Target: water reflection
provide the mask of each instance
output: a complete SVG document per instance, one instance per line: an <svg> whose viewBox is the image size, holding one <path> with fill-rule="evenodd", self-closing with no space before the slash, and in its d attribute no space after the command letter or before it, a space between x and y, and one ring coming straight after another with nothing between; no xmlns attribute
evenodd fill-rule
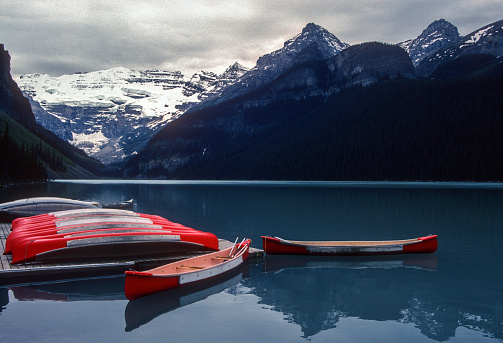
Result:
<svg viewBox="0 0 503 343"><path fill-rule="evenodd" d="M503 186L439 187L435 184L400 187L394 183L389 187L381 183L356 187L340 185L298 185L294 183L242 184L179 183L169 184L151 182L144 184L105 184L49 183L45 189L19 187L19 195L12 194L16 189L0 190L0 196L4 201L32 196L60 196L83 200L110 202L135 198L137 212L157 214L184 225L215 233L218 237L234 240L236 235L251 237L253 247L261 248L260 235L276 235L287 239L310 240L379 240L417 237L431 233L438 234L440 247L435 254L389 258L305 259L265 259L264 263L250 266L250 277L237 281L240 291L237 295L247 308L218 303L218 297L206 298L180 311L172 311L192 301L186 294L158 300L144 306L128 304L123 295L123 285L107 286L105 281L92 286L77 284L28 286L24 289L11 289L16 299L38 299L54 297L71 301L76 299L125 299L119 302L92 301L75 304L55 322L44 315L48 308L61 308L62 302L47 302L38 307L29 302L8 305L10 290L0 287L0 305L2 329L16 326L4 335L10 339L34 326L67 328L77 321L83 332L97 331L133 341L147 333L157 340L166 339L167 327L172 340L187 341L185 328L174 330L169 324L195 318L208 319L205 313L195 312L218 306L226 315L224 324L221 317L209 320L210 324L228 326L238 331L258 332L268 326L270 331L261 335L267 341L281 341L280 332L286 336L299 338L299 333L308 339L323 340L361 336L370 341L376 338L375 329L397 336L390 341L403 341L402 332L422 333L424 340L482 340L484 336L503 341L503 254L500 243L503 239ZM201 326L189 332L196 338L207 338L209 328ZM91 314L86 316L97 320L86 324L81 320L82 313ZM19 324L18 318L31 317L33 321ZM238 286L232 286L225 293L231 294ZM124 315L126 315L126 329L134 332L124 332ZM33 329L33 337L38 337L39 331ZM113 319L110 309L117 310ZM141 330L132 330L147 323ZM204 297L193 294L195 300ZM112 319L118 325L108 325Z"/></svg>
<svg viewBox="0 0 503 343"><path fill-rule="evenodd" d="M125 313L126 331L129 332L149 322L159 316L179 308L196 302L204 299L211 295L219 293L241 281L244 273L247 274L247 266L243 266L223 275L197 283L197 284L173 290L166 291L141 298L131 301L126 305Z"/></svg>
<svg viewBox="0 0 503 343"><path fill-rule="evenodd" d="M434 271L437 269L438 259L435 254L410 254L412 255L388 256L353 256L349 257L341 256L334 257L326 256L310 256L266 255L263 262L263 271L267 273L270 272L280 272L285 269L292 268L324 268L347 269L361 269L376 268L380 269L401 268L414 268Z"/></svg>
<svg viewBox="0 0 503 343"><path fill-rule="evenodd" d="M93 278L77 279L28 285L13 286L9 287L15 298L20 301L46 300L70 302L72 301L125 300L124 289L124 276L120 275L118 276L109 276ZM7 287L3 289L7 292Z"/></svg>
<svg viewBox="0 0 503 343"><path fill-rule="evenodd" d="M494 338L503 339L503 310L500 294L486 293L480 283L471 281L469 277L461 282L436 271L437 260L433 254L413 258L384 259L366 258L338 260L326 258L271 258L267 256L262 267L265 272L245 282L260 299L260 303L285 315L288 321L299 325L305 338L313 337L322 331L336 328L340 319L350 317L378 321L392 321L402 323L412 323L428 338L438 341L445 341L454 336L458 326L480 331Z"/></svg>

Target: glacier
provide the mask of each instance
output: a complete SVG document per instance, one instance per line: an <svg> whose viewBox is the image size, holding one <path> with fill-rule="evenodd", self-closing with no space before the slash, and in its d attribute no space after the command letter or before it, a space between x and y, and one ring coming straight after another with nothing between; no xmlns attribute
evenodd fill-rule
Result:
<svg viewBox="0 0 503 343"><path fill-rule="evenodd" d="M97 159L106 164L118 162L140 150L161 127L179 116L194 105L208 98L217 96L220 90L232 83L248 70L237 62L220 75L205 71L199 71L186 80L180 71L150 70L136 70L120 67L103 70L55 77L45 74L29 74L20 76L16 81L23 93L30 101L37 122L63 139L84 150L88 155Z"/></svg>

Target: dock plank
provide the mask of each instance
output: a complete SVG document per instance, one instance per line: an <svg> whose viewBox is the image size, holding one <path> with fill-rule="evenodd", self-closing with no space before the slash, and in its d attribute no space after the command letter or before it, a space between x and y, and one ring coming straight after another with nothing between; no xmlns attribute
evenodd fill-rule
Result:
<svg viewBox="0 0 503 343"><path fill-rule="evenodd" d="M198 255L197 253L187 254L181 254L157 257L119 258L100 261L75 262L41 263L11 264L12 259L12 255L3 255L6 239L11 231L11 225L8 223L0 223L0 244L1 248L0 267L0 285L4 285L66 279L72 278L122 274L126 270L130 269L143 270L148 269L183 259ZM263 257L263 251L255 248L250 248L250 258ZM219 249L224 249L232 246L235 243L223 239L219 239Z"/></svg>

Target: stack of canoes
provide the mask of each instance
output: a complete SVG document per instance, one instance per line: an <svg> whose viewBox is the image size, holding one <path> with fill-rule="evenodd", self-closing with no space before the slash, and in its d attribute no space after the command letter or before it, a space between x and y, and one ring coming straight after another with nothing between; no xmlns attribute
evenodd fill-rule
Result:
<svg viewBox="0 0 503 343"><path fill-rule="evenodd" d="M200 231L170 221L160 216L144 214L121 210L94 208L53 212L36 216L15 219L12 223L12 231L7 239L4 254L12 254L12 263L52 261L63 259L85 259L141 256L150 256L195 251L218 251L218 239L214 234Z"/></svg>

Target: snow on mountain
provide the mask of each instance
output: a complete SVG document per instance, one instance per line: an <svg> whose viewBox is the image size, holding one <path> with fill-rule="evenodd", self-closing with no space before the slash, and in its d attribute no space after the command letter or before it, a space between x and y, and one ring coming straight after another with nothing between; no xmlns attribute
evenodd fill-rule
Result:
<svg viewBox="0 0 503 343"><path fill-rule="evenodd" d="M191 106L210 96L214 96L215 92L234 81L247 71L236 62L232 73L217 74L209 72L201 71L193 75L190 80L185 80L181 72L175 71L146 70L140 71L120 67L106 70L55 77L39 74L22 75L17 81L24 95L30 99L35 117L40 124L89 154L105 163L117 162L141 149L144 145L161 126L177 117Z"/></svg>
<svg viewBox="0 0 503 343"><path fill-rule="evenodd" d="M325 60L337 54L341 51L349 47L349 44L342 42L334 35L322 27L313 23L308 23L302 32L285 42L282 48L260 57L257 61L256 66L247 72L236 82L226 87L222 91L218 99L210 99L196 106L196 107L207 106L228 100L247 93L264 85L270 82L275 78L286 71L293 66L307 61L318 60ZM307 51L310 53L303 53Z"/></svg>
<svg viewBox="0 0 503 343"><path fill-rule="evenodd" d="M464 56L481 54L489 56L498 57L503 56L503 19L485 26L465 36L458 41L454 43L437 50L422 61L416 68L416 73L421 76L429 76L440 66Z"/></svg>
<svg viewBox="0 0 503 343"><path fill-rule="evenodd" d="M423 60L439 49L455 42L459 41L461 37L456 26L443 19L440 19L430 24L417 38L396 44L405 49L411 58L414 66L416 66Z"/></svg>

